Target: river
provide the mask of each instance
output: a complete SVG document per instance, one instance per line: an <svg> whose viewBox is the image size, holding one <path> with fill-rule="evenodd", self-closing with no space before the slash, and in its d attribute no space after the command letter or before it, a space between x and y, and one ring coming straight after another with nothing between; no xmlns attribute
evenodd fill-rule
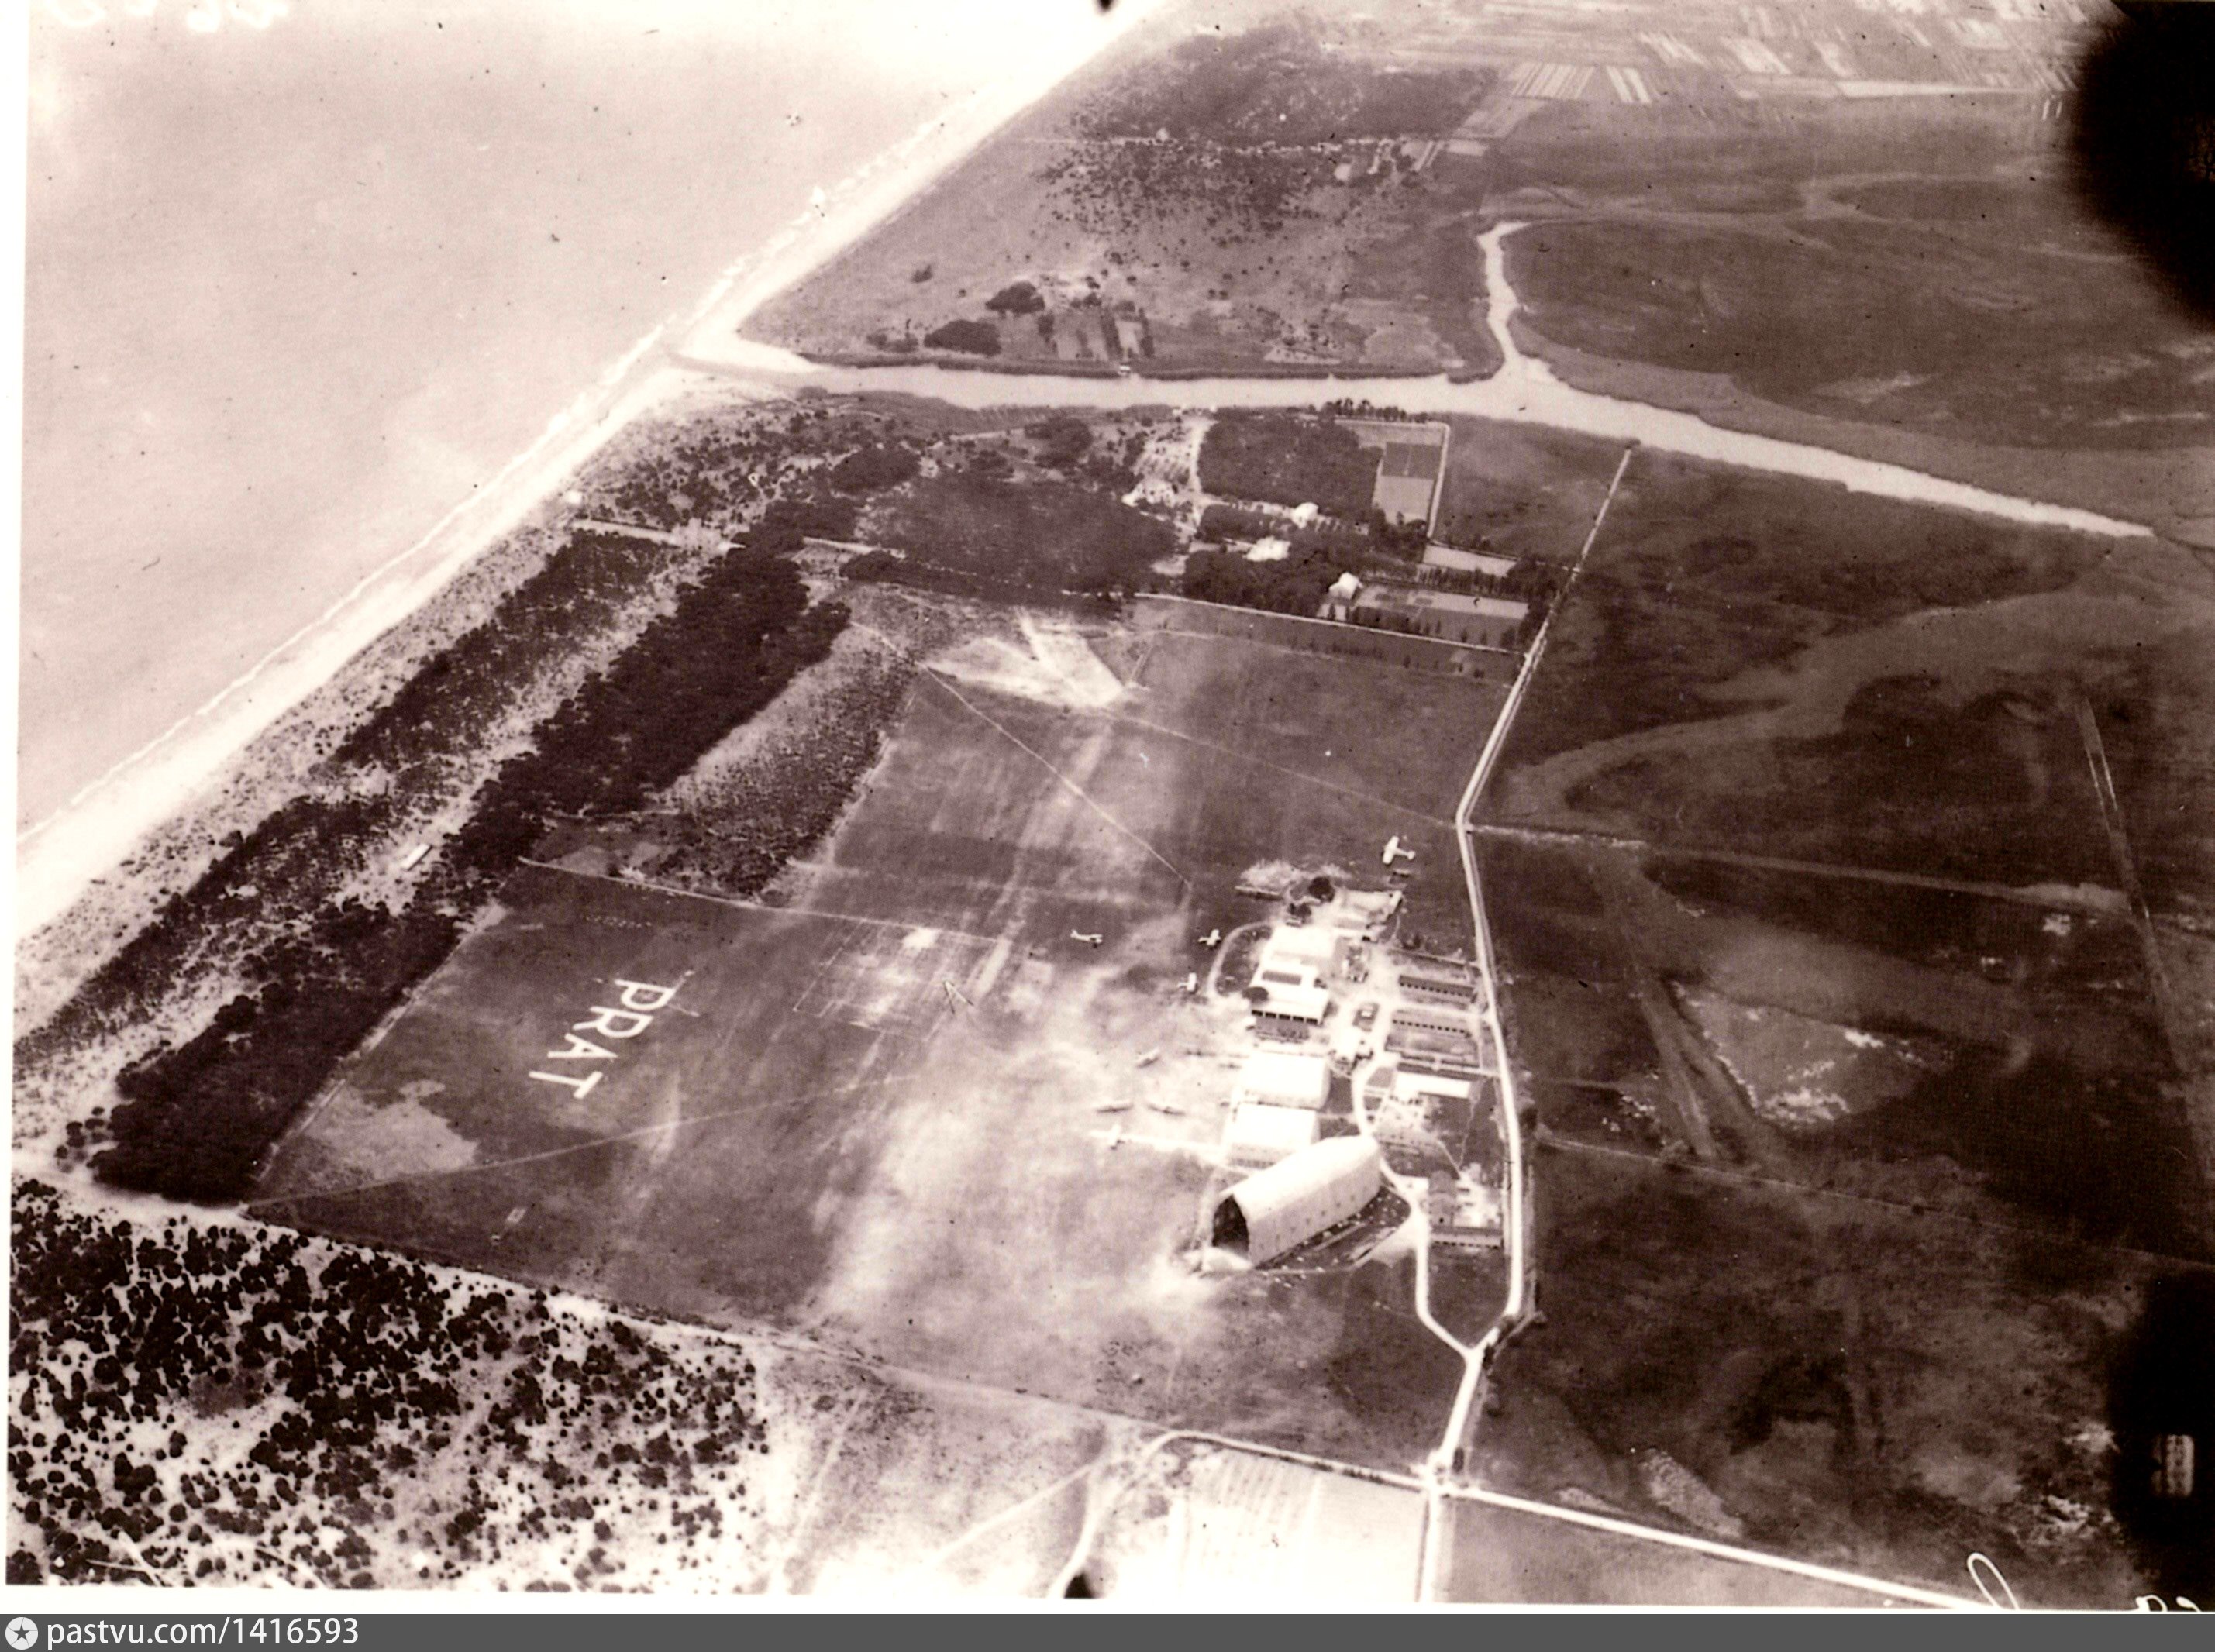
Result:
<svg viewBox="0 0 2215 1652"><path fill-rule="evenodd" d="M1507 274L1505 242L1526 224L1500 223L1481 237L1488 279L1487 320L1505 363L1488 378L1459 382L1445 376L1193 377L1095 376L969 370L932 364L835 368L760 346L693 344L684 363L788 389L807 385L833 392L896 391L940 399L965 407L1031 407L1120 408L1167 405L1181 408L1310 407L1342 399L1365 401L1428 415L1466 415L1568 431L1727 465L1840 485L1850 490L2032 524L2111 535L2144 535L2148 528L2076 507L2015 497L1895 464L1710 425L1696 415L1580 389L1562 382L1545 362L1521 351L1513 331L1520 306Z"/></svg>

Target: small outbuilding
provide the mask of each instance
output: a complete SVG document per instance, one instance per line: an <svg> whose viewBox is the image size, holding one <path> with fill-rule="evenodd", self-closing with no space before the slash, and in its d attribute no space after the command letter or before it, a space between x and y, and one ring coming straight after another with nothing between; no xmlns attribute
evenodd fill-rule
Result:
<svg viewBox="0 0 2215 1652"><path fill-rule="evenodd" d="M1319 1141L1244 1179L1227 1191L1216 1206L1212 1226L1212 1244L1261 1266L1360 1212L1379 1191L1383 1184L1382 1153L1375 1141L1361 1136L1338 1136Z"/></svg>

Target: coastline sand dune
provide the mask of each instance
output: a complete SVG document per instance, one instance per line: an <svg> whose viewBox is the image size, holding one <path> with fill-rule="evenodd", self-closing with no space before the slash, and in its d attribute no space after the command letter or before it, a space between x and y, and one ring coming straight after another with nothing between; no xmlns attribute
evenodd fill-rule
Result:
<svg viewBox="0 0 2215 1652"><path fill-rule="evenodd" d="M363 649L409 617L500 537L523 523L618 431L684 390L694 377L670 362L669 342L774 375L782 356L738 342L734 330L758 304L843 251L962 160L997 129L1142 20L1151 8L1126 4L1104 23L937 116L832 188L767 243L732 266L690 309L671 315L607 367L534 444L458 504L423 537L377 569L230 683L18 835L13 927L19 942L62 919L153 829L198 799L212 795L248 745L342 670Z"/></svg>

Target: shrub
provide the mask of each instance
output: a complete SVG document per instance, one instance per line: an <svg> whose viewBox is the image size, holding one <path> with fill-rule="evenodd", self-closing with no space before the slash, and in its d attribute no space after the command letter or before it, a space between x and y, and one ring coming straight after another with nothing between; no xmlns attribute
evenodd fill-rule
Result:
<svg viewBox="0 0 2215 1652"><path fill-rule="evenodd" d="M1333 422L1275 413L1232 413L1220 415L1209 428L1198 456L1200 486L1210 493L1288 505L1312 503L1333 516L1359 520L1371 511L1381 453L1361 448L1351 431Z"/></svg>
<svg viewBox="0 0 2215 1652"><path fill-rule="evenodd" d="M949 321L925 334L923 343L930 347L988 357L996 356L1000 352L1001 344L997 329L991 322L963 319Z"/></svg>
<svg viewBox="0 0 2215 1652"><path fill-rule="evenodd" d="M880 490L912 478L918 473L920 460L911 450L898 444L874 444L856 450L831 467L828 478L831 487L844 493L865 493Z"/></svg>
<svg viewBox="0 0 2215 1652"><path fill-rule="evenodd" d="M1027 280L1019 280L1000 290L986 301L985 307L997 314L1016 315L1039 313L1046 309L1046 301L1034 285Z"/></svg>
<svg viewBox="0 0 2215 1652"><path fill-rule="evenodd" d="M1191 598L1313 617L1332 583L1345 570L1341 560L1321 553L1294 554L1281 560L1256 563L1231 553L1200 551L1187 559L1181 593Z"/></svg>

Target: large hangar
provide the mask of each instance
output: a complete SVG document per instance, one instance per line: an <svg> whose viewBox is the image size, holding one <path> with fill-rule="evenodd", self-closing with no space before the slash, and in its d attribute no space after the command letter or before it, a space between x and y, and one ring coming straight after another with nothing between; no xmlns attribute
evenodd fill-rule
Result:
<svg viewBox="0 0 2215 1652"><path fill-rule="evenodd" d="M1383 1183L1381 1151L1373 1141L1362 1136L1340 1136L1317 1142L1244 1179L1229 1190L1218 1203L1212 1222L1212 1244L1261 1266L1317 1234L1355 1215L1376 1196Z"/></svg>

